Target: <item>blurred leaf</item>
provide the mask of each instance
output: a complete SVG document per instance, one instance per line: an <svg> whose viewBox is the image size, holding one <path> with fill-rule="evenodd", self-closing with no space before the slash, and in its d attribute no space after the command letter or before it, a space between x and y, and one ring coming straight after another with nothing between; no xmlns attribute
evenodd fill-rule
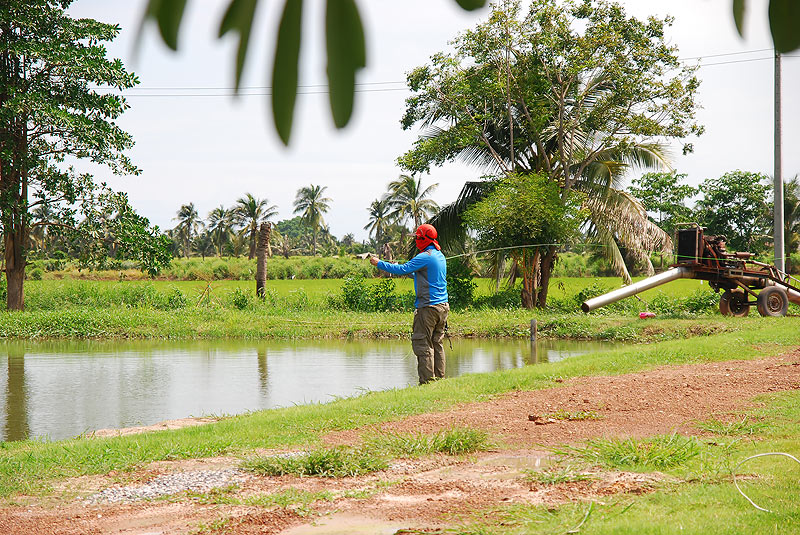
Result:
<svg viewBox="0 0 800 535"><path fill-rule="evenodd" d="M235 85L237 92L239 88L248 47L249 40L256 7L259 0L231 0L229 5L221 22L218 35L221 37L230 31L236 31L239 35L239 41L236 66Z"/></svg>
<svg viewBox="0 0 800 535"><path fill-rule="evenodd" d="M335 125L339 128L346 126L352 114L355 89L355 72L366 65L365 41L362 23L354 0L328 0L326 11L326 37L328 62L327 73L328 74L330 103Z"/></svg>
<svg viewBox="0 0 800 535"><path fill-rule="evenodd" d="M733 11L734 19L736 26L738 32L740 36L744 36L744 24L745 4L745 0L733 0Z"/></svg>
<svg viewBox="0 0 800 535"><path fill-rule="evenodd" d="M167 46L173 50L177 50L178 31L181 23L186 3L186 0L150 0L146 9L143 22L149 19L156 19L161 36Z"/></svg>
<svg viewBox="0 0 800 535"><path fill-rule="evenodd" d="M298 81L298 64L301 40L303 0L286 0L279 27L272 78L272 102L273 116L278 133L283 143L287 146L291 133Z"/></svg>
<svg viewBox="0 0 800 535"><path fill-rule="evenodd" d="M470 11L478 9L484 7L486 4L486 0L455 0L463 9Z"/></svg>
<svg viewBox="0 0 800 535"><path fill-rule="evenodd" d="M770 0L769 7L769 18L771 31L775 48L779 53L788 53L800 47L800 1L796 0Z"/></svg>

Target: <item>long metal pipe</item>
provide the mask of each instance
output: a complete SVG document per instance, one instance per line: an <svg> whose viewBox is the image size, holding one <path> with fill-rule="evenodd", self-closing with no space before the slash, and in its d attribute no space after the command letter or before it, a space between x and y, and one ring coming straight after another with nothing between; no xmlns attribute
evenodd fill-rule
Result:
<svg viewBox="0 0 800 535"><path fill-rule="evenodd" d="M613 303L622 299L680 278L693 278L693 271L684 267L675 267L661 273L605 294L588 300L582 303L581 307L584 312L588 312L597 308Z"/></svg>

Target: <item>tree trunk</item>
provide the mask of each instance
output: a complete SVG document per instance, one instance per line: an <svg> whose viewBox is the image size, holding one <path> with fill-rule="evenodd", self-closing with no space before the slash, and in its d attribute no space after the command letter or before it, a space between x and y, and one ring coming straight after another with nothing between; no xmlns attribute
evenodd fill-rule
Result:
<svg viewBox="0 0 800 535"><path fill-rule="evenodd" d="M268 223L262 223L258 235L258 243L256 249L257 266L256 279L256 292L257 296L263 298L264 296L267 271L267 246L269 242L271 231L271 225Z"/></svg>
<svg viewBox="0 0 800 535"><path fill-rule="evenodd" d="M23 233L17 228L10 232L8 231L4 234L5 240L5 252L7 287L7 310L24 310L24 296L25 260L21 241L19 235Z"/></svg>
<svg viewBox="0 0 800 535"><path fill-rule="evenodd" d="M545 309L549 286L549 281L551 277L556 257L556 252L555 248L551 248L542 258L540 270L541 278L541 285L539 291L537 302L537 307Z"/></svg>
<svg viewBox="0 0 800 535"><path fill-rule="evenodd" d="M520 264L522 272L523 283L522 287L521 296L522 306L529 310L534 308L537 304L536 269L538 266L540 255L538 251L533 254L527 251L523 251L521 255L521 260Z"/></svg>

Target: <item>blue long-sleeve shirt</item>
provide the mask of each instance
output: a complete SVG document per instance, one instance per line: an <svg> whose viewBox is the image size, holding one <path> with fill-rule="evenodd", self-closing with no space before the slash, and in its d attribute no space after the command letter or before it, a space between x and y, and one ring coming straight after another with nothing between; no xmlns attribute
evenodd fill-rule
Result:
<svg viewBox="0 0 800 535"><path fill-rule="evenodd" d="M404 264L398 264L382 261L378 262L377 267L387 272L398 275L413 273L416 298L414 307L419 308L448 302L446 275L446 260L443 254L432 245Z"/></svg>

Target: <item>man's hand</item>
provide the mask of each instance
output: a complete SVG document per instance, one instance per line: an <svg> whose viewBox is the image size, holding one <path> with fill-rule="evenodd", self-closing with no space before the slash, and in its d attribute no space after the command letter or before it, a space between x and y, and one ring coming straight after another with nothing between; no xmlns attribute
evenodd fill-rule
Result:
<svg viewBox="0 0 800 535"><path fill-rule="evenodd" d="M379 260L377 256L371 255L369 259L371 264L376 267L379 261Z"/></svg>

